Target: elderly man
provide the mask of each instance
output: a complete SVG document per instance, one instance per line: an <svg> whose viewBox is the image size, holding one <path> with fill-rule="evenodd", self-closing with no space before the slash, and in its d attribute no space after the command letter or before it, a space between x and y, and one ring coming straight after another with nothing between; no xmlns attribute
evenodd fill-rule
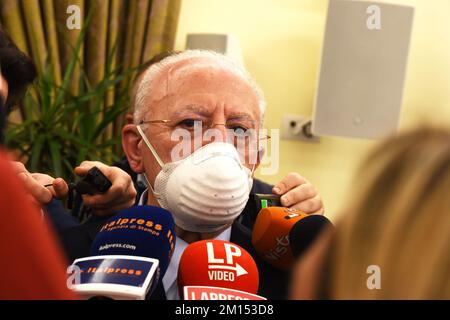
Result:
<svg viewBox="0 0 450 320"><path fill-rule="evenodd" d="M140 78L135 97L134 124L127 124L122 131L122 144L132 171L143 174L148 182L149 190L142 195L140 203L164 207L172 213L177 226L177 242L169 268L163 279L164 294L169 299L179 299L176 281L179 258L189 243L203 239L220 239L234 242L244 247L253 255L260 271L260 293L270 298L283 298L285 294L287 275L271 268L258 258L250 244L251 232L236 221L246 205L252 185L254 171L259 164L259 157L251 157L252 152L260 152L259 148L253 149L246 139L248 131L259 134L263 120L265 104L261 92L246 72L224 56L209 51L184 51L166 58L148 68ZM310 213L323 213L322 202L312 185L298 174L290 174L273 188L273 192L282 195L282 203L286 206L293 205ZM245 142L241 146L237 142L242 136Z"/></svg>

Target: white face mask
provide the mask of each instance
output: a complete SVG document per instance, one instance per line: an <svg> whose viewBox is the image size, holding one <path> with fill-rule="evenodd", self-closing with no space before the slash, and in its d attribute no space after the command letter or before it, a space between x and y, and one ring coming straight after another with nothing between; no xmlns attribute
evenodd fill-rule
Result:
<svg viewBox="0 0 450 320"><path fill-rule="evenodd" d="M204 233L215 232L238 217L247 203L253 182L252 176L253 172L241 163L237 150L233 145L223 142L212 142L198 149L187 157L181 160L164 164L140 127L136 126L140 135L161 167L161 171L157 175L153 188L148 184L160 205L171 212L177 225L187 231Z"/></svg>

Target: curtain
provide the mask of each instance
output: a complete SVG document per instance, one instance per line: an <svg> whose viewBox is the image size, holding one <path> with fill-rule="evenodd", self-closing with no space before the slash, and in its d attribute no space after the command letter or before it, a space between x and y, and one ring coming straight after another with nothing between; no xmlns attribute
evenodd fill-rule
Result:
<svg viewBox="0 0 450 320"><path fill-rule="evenodd" d="M77 29L69 30L66 25L67 20L70 15L67 11L68 6L75 5L81 10L83 22L88 12L92 11L92 15L87 28L87 32L79 58L86 67L88 79L94 85L103 79L108 53L115 52L110 67L133 68L149 60L155 55L161 52L173 49L180 7L181 0L36 0L1 0L0 5L0 25L12 38L18 47L32 58L37 66L38 72L42 73L47 61L52 66L55 83L60 84L72 51L81 30ZM75 94L78 90L80 73L78 65L74 71L70 85L70 91ZM111 134L120 134L123 117L119 117L115 125L108 129ZM114 99L114 92L110 90L105 98L106 106L112 103Z"/></svg>
<svg viewBox="0 0 450 320"><path fill-rule="evenodd" d="M82 27L86 24L85 34L78 55L79 64L74 67L68 88L71 94L76 95L80 93L80 77L86 76L91 86L100 83L108 69L132 70L149 60L156 54L173 49L176 32L181 0L22 0L0 0L0 25L11 37L18 47L32 58L40 75L50 67L55 86L64 82L64 75L70 63L77 42L83 29L68 29L67 24L72 12L67 8L79 8L81 13ZM129 78L114 85L113 89L105 93L103 104L106 112L107 108L116 101L119 90L133 80L134 70ZM123 112L104 130L98 139L105 139L119 135L124 119ZM26 114L21 106L16 116L21 122ZM114 148L121 150L120 146L115 145ZM84 70L80 70L80 66L84 66Z"/></svg>

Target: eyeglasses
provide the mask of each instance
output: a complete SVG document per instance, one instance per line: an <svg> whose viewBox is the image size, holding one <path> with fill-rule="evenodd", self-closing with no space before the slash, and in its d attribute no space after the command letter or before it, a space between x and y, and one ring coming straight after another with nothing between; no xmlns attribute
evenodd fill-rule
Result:
<svg viewBox="0 0 450 320"><path fill-rule="evenodd" d="M224 126L227 130L227 138L238 139L244 139L247 143L253 140L256 140L260 142L270 140L270 135L261 134L261 130L257 130L235 121L231 121L227 123L208 123L207 121L188 119L180 121L164 119L159 120L142 120L138 125L156 124L163 125L172 129L172 130L183 129L190 133L193 138L197 133L201 133L203 137L213 136L215 133L208 130L214 130L218 126Z"/></svg>

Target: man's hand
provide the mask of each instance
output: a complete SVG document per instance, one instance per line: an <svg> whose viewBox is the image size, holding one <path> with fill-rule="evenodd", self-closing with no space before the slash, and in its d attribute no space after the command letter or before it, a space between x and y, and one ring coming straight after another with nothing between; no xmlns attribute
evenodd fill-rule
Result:
<svg viewBox="0 0 450 320"><path fill-rule="evenodd" d="M295 172L290 173L274 186L273 193L281 196L281 204L286 207L300 210L308 214L324 214L324 209L321 197L319 196L315 187L299 174Z"/></svg>
<svg viewBox="0 0 450 320"><path fill-rule="evenodd" d="M13 167L17 175L24 184L26 191L31 196L31 200L41 206L45 205L52 201L53 198L61 199L66 197L69 189L67 183L61 178L56 179L48 175L39 173L30 173L21 162L12 162ZM45 185L50 185L46 188Z"/></svg>
<svg viewBox="0 0 450 320"><path fill-rule="evenodd" d="M87 195L89 194L82 195L83 203L92 209L97 216L110 216L121 210L131 207L135 202L135 198L137 194L130 176L124 171L117 167L109 166L97 161L84 161L75 169L75 173L80 176L85 176L90 169L95 166L111 181L112 185L110 189L105 194Z"/></svg>

